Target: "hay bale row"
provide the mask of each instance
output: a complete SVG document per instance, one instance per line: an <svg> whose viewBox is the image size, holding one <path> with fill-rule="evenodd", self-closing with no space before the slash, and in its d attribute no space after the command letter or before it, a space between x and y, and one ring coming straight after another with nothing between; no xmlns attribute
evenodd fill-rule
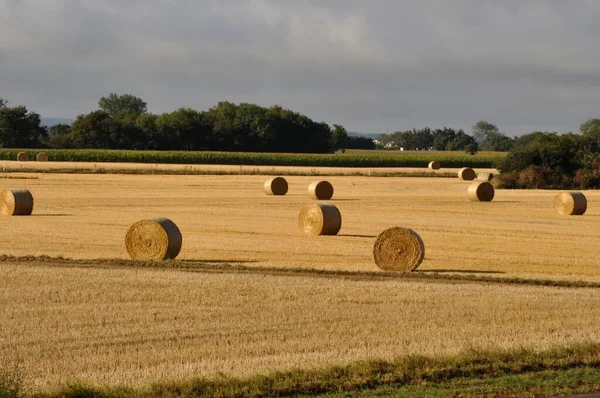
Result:
<svg viewBox="0 0 600 398"><path fill-rule="evenodd" d="M474 170L473 169L468 167L463 167L465 168L461 168L458 172L458 178L463 181L471 181L475 179L476 178L476 174Z"/></svg>
<svg viewBox="0 0 600 398"><path fill-rule="evenodd" d="M431 170L439 170L440 168L440 162L436 161L432 161L428 164L428 168Z"/></svg>
<svg viewBox="0 0 600 398"><path fill-rule="evenodd" d="M555 197L554 203L554 207L557 212L562 215L582 215L586 212L587 208L587 200L584 194L580 192L559 192Z"/></svg>
<svg viewBox="0 0 600 398"><path fill-rule="evenodd" d="M489 182L492 181L494 177L493 173L487 172L479 172L481 173L477 173L476 181L485 181Z"/></svg>
<svg viewBox="0 0 600 398"><path fill-rule="evenodd" d="M339 210L335 205L329 204L308 204L301 209L298 218L298 227L304 234L309 236L330 235L336 235L341 228L342 222L341 214Z"/></svg>
<svg viewBox="0 0 600 398"><path fill-rule="evenodd" d="M329 200L333 197L334 189L331 183L327 181L315 181L308 186L308 193L311 198L318 200ZM288 191L288 184L284 177L274 177L264 182L264 190L267 195L284 196Z"/></svg>
<svg viewBox="0 0 600 398"><path fill-rule="evenodd" d="M468 198L472 201L492 201L494 197L495 193L495 189L489 182L485 181L476 181L469 186L467 194Z"/></svg>
<svg viewBox="0 0 600 398"><path fill-rule="evenodd" d="M29 157L28 153L24 152L19 152L17 155L17 160L21 162L24 162L29 161ZM37 161L44 162L48 161L48 156L46 152L39 152L36 157Z"/></svg>
<svg viewBox="0 0 600 398"><path fill-rule="evenodd" d="M377 237L373 247L373 255L375 263L378 267L384 270L407 272L413 271L420 265L424 258L425 250L424 244L420 236L412 229L400 227L394 227L385 230Z"/></svg>
<svg viewBox="0 0 600 398"><path fill-rule="evenodd" d="M5 189L0 194L0 214L4 216L8 216L31 215L32 213L34 203L32 193L26 189Z"/></svg>

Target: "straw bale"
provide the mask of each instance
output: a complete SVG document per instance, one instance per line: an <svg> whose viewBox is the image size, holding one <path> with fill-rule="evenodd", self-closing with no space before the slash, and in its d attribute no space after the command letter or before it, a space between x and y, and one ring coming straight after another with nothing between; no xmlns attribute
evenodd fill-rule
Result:
<svg viewBox="0 0 600 398"><path fill-rule="evenodd" d="M336 235L341 228L342 222L341 213L335 205L329 204L316 204L308 204L301 209L298 218L298 227L303 233L310 236L329 235Z"/></svg>
<svg viewBox="0 0 600 398"><path fill-rule="evenodd" d="M20 161L28 161L29 159L29 157L27 153L25 152L19 152L17 155L17 160Z"/></svg>
<svg viewBox="0 0 600 398"><path fill-rule="evenodd" d="M36 159L40 162L44 162L48 161L48 157L47 153L43 152L39 152L41 153L38 153Z"/></svg>
<svg viewBox="0 0 600 398"><path fill-rule="evenodd" d="M582 215L586 212L587 208L587 200L584 194L580 192L560 192L555 196L554 205L555 209L559 214L564 215Z"/></svg>
<svg viewBox="0 0 600 398"><path fill-rule="evenodd" d="M431 170L439 170L440 168L440 163L437 161L432 161L428 164L428 168Z"/></svg>
<svg viewBox="0 0 600 398"><path fill-rule="evenodd" d="M475 171L472 168L466 167L462 168L458 171L458 177L460 180L467 181L471 181L475 179L476 177Z"/></svg>
<svg viewBox="0 0 600 398"><path fill-rule="evenodd" d="M494 178L494 174L489 172L481 172L477 174L477 176L476 180L479 181L492 181Z"/></svg>
<svg viewBox="0 0 600 398"><path fill-rule="evenodd" d="M312 199L323 200L327 200L331 199L334 193L334 189L331 183L327 181L317 181L310 184L308 189L309 195Z"/></svg>
<svg viewBox="0 0 600 398"><path fill-rule="evenodd" d="M264 182L264 190L267 195L274 195L278 196L285 195L288 191L288 184L284 177L274 177Z"/></svg>
<svg viewBox="0 0 600 398"><path fill-rule="evenodd" d="M486 181L476 181L469 186L467 194L469 199L473 201L483 201L488 202L493 200L495 192L495 190L492 184Z"/></svg>
<svg viewBox="0 0 600 398"><path fill-rule="evenodd" d="M5 189L0 194L0 214L4 216L31 215L33 208L33 197L30 191L26 189Z"/></svg>
<svg viewBox="0 0 600 398"><path fill-rule="evenodd" d="M384 270L406 272L414 271L420 265L424 258L425 250L424 244L420 236L411 229L402 227L392 227L382 232L377 238L374 245L373 250L374 261L378 267Z"/></svg>
<svg viewBox="0 0 600 398"><path fill-rule="evenodd" d="M158 217L154 218L138 221L129 228L125 237L125 242L127 251L131 258L135 260L162 260L173 259L179 254L182 244L182 235L177 225L167 218Z"/></svg>

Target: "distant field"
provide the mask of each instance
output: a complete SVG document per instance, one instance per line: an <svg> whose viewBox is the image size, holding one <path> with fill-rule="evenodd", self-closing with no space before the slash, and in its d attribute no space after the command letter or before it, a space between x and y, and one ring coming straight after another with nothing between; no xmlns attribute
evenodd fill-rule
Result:
<svg viewBox="0 0 600 398"><path fill-rule="evenodd" d="M85 162L111 162L116 163L131 162L135 163L180 164L250 165L273 166L351 167L427 167L429 162L435 160L440 162L442 166L447 168L466 167L496 168L504 156L493 153L472 156L464 153L439 151L415 151L411 152L389 151L361 151L348 153L324 154L264 153L230 152L150 151L104 150L89 150L44 150L48 153L50 161ZM15 160L20 149L0 149L0 160ZM37 153L42 150L22 150L28 153L30 159L35 161Z"/></svg>
<svg viewBox="0 0 600 398"><path fill-rule="evenodd" d="M158 382L181 382L197 376L219 381L225 375L244 377L292 369L315 370L367 360L391 360L409 355L426 355L433 358L482 350L540 350L600 341L599 248L600 191L586 191L589 211L582 217L560 217L552 207L555 192L539 190L497 190L493 203L477 203L466 200L467 182L446 178L338 176L328 178L336 188L332 202L342 211L342 229L336 237L306 237L299 232L296 221L301 207L308 202L307 187L315 176L290 176L288 196L269 197L261 191L265 176L117 175L14 173L0 173L0 187L26 187L36 198L32 217L1 217L0 286L0 385L3 371L18 370L32 391L44 391L80 380L101 387L116 385L139 387ZM183 232L183 245L179 260L160 265L128 262L124 242L125 231L136 220L162 215L173 220ZM386 228L398 225L414 228L425 241L425 260L412 278L388 277L373 264L372 249L376 235ZM49 256L53 258L14 258L6 256ZM536 286L550 280L561 286ZM591 281L588 286L570 281ZM59 256L81 260L61 260Z"/></svg>
<svg viewBox="0 0 600 398"><path fill-rule="evenodd" d="M423 156L427 154L435 156L444 156L450 158L458 158L471 157L477 159L487 159L494 158L492 159L504 158L509 152L485 151L478 152L474 155L468 155L463 151L410 151L388 150L361 150L349 149L345 151L345 155L362 155L367 154L376 155L399 156Z"/></svg>

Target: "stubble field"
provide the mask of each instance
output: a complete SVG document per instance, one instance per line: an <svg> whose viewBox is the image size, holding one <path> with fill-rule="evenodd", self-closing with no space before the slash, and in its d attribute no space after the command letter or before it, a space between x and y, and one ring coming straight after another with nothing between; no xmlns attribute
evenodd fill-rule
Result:
<svg viewBox="0 0 600 398"><path fill-rule="evenodd" d="M366 359L390 359L409 354L442 355L477 349L528 347L542 349L578 342L599 341L600 300L597 288L565 288L456 281L360 278L342 273L322 275L304 272L276 273L267 268L379 272L372 261L372 246L377 234L391 226L411 227L423 237L427 253L418 273L447 275L468 274L490 277L600 281L598 254L600 193L586 192L589 210L583 217L562 217L554 212L552 191L498 191L492 203L472 203L465 197L468 183L446 178L390 178L343 176L329 178L336 190L332 201L342 212L342 229L337 237L303 237L296 224L300 208L310 201L305 190L314 177L288 177L290 192L284 197L268 197L261 191L265 176L200 176L0 174L1 187L27 187L36 198L33 217L0 217L1 254L12 256L61 256L76 259L116 259L102 263L6 258L0 264L0 358L22 370L31 389L41 390L79 379L98 385L138 385L159 380L178 380L198 376L216 377L220 373L239 376L296 368L318 368ZM184 236L179 268L142 268L120 260L127 258L123 239L127 228L137 220L157 216L169 217L178 225ZM239 270L226 268L228 264L249 267Z"/></svg>

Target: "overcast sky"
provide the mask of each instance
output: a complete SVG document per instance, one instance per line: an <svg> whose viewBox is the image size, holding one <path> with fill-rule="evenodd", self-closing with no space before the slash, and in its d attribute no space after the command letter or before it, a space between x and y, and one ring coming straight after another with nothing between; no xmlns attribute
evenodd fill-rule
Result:
<svg viewBox="0 0 600 398"><path fill-rule="evenodd" d="M341 124L351 131L382 133L425 126L462 128L468 131L477 120L489 120L510 136L535 130L574 131L588 118L600 117L600 1L590 0L489 0L187 0L0 0L0 95L13 105L22 104L46 117L73 117L96 109L99 98L112 92L138 95L148 103L150 112L160 113L186 107L204 110L222 100L281 106L304 113L315 120Z"/></svg>

